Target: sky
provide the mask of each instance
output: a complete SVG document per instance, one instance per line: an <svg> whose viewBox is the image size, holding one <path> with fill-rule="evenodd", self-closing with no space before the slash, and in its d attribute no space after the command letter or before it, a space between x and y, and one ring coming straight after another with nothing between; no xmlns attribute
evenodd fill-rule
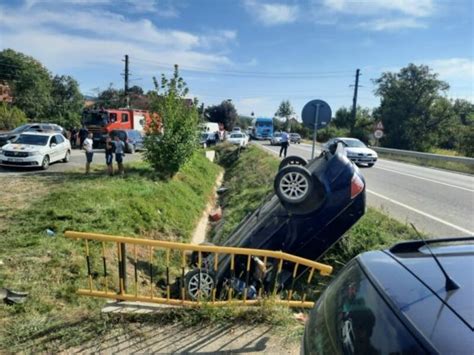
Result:
<svg viewBox="0 0 474 355"><path fill-rule="evenodd" d="M410 63L427 65L450 85L448 97L467 99L474 103L474 47L473 0L308 0L304 1L248 0L21 0L0 0L0 49L11 48L39 59L54 74L72 75L79 83L82 93L93 96L111 84L118 89L123 87L124 54L129 54L131 78L130 85L138 85L148 90L153 88L152 77L171 73L174 64L178 64L182 75L190 89L190 95L210 106L230 98L241 115L273 116L282 100L291 100L297 119L305 103L313 99L325 100L334 111L343 106L351 107L356 68L361 71L358 105L371 108L378 107L379 98L374 95L373 79L388 71L397 71Z"/></svg>

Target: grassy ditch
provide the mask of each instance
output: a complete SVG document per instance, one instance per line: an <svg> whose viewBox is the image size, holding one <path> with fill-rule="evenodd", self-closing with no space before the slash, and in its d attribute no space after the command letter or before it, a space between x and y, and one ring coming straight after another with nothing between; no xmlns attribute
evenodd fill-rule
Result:
<svg viewBox="0 0 474 355"><path fill-rule="evenodd" d="M469 165L461 163L455 162L437 160L426 158L418 158L414 157L406 156L390 153L385 153L379 152L378 154L380 158L386 159L409 163L422 166L431 167L452 171L464 173L474 174L474 165Z"/></svg>
<svg viewBox="0 0 474 355"><path fill-rule="evenodd" d="M126 178L109 178L99 171L89 176L77 173L71 173L13 178L15 182L2 178L9 189L2 196L7 198L9 205L0 209L0 218L2 234L0 241L0 286L30 293L25 304L10 306L0 304L0 348L12 352L23 351L30 352L55 350L79 344L109 331L113 321L100 315L100 307L105 301L76 296L75 291L85 272L83 244L63 238L64 231L71 230L134 236L182 241L188 241L195 226L210 196L220 168L197 153L171 181L163 182L155 179L154 172L144 163L138 163L128 166ZM55 236L47 236L46 229L54 230Z"/></svg>

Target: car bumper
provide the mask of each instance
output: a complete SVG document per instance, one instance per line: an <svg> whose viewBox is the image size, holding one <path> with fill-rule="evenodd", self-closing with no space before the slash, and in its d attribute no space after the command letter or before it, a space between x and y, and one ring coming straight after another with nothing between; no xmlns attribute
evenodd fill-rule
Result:
<svg viewBox="0 0 474 355"><path fill-rule="evenodd" d="M352 157L348 156L349 159L353 162L357 164L373 164L377 161L377 157Z"/></svg>
<svg viewBox="0 0 474 355"><path fill-rule="evenodd" d="M14 157L9 157L2 155L0 155L0 165L4 166L21 167L37 167L41 166L43 157L38 155L39 156L31 156L22 158Z"/></svg>

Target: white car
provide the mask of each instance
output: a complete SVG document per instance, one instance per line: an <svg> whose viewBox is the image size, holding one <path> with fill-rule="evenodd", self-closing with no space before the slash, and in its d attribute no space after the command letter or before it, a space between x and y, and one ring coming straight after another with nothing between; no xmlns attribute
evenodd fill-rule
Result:
<svg viewBox="0 0 474 355"><path fill-rule="evenodd" d="M242 133L231 133L227 139L227 141L231 144L235 145L239 145L241 147L245 147L247 144L247 140L244 134Z"/></svg>
<svg viewBox="0 0 474 355"><path fill-rule="evenodd" d="M0 148L0 165L6 166L25 167L40 167L44 170L48 169L50 163L58 161L68 162L70 158L71 150L70 142L62 134L55 132L46 133L40 132L24 132L13 143L9 143Z"/></svg>
<svg viewBox="0 0 474 355"><path fill-rule="evenodd" d="M283 133L277 132L275 133L274 133L270 141L270 144L273 145L281 145L281 138L282 134Z"/></svg>
<svg viewBox="0 0 474 355"><path fill-rule="evenodd" d="M354 138L338 137L339 138L334 138L325 143L324 148L329 150L329 146L335 143L340 142L343 144L345 153L349 159L358 165L363 164L367 164L368 167L372 167L378 159L377 153L373 150L367 147L364 143L359 140Z"/></svg>

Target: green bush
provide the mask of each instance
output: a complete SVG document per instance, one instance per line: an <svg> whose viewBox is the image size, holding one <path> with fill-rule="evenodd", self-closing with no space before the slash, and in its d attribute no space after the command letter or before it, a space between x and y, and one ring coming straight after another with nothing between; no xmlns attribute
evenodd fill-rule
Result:
<svg viewBox="0 0 474 355"><path fill-rule="evenodd" d="M460 137L458 150L464 154L469 157L474 157L474 126L469 126L462 130Z"/></svg>
<svg viewBox="0 0 474 355"><path fill-rule="evenodd" d="M0 130L10 130L23 124L27 123L27 118L24 112L15 106L11 106L4 102L0 104Z"/></svg>
<svg viewBox="0 0 474 355"><path fill-rule="evenodd" d="M160 117L160 121L154 120L149 128L145 141L146 152L144 156L154 169L161 179L167 179L173 176L179 171L180 167L190 159L197 146L197 137L198 115L195 105L190 105L185 97L188 92L188 89L183 79L179 75L178 68L176 65L172 79L167 79L163 74L159 85L155 78L155 86L158 93L159 89L165 91L160 95L155 94L152 98L152 111Z"/></svg>

